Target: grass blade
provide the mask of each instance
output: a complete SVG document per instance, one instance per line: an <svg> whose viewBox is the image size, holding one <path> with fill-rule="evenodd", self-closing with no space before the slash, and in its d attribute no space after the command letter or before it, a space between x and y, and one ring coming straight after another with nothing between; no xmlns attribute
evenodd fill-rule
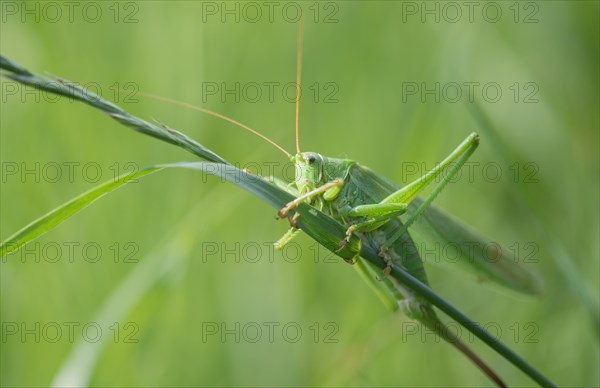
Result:
<svg viewBox="0 0 600 388"><path fill-rule="evenodd" d="M140 178L161 169L163 167L148 167L150 168L141 169L133 173L129 173L122 175L116 179L108 181L89 190L67 202L57 207L46 214L27 225L9 237L0 244L0 258L18 249L25 244L35 239L57 226L70 217L88 206L98 199L111 192L134 179Z"/></svg>
<svg viewBox="0 0 600 388"><path fill-rule="evenodd" d="M21 66L0 55L0 69L7 71L9 73L2 73L3 76L14 81L56 94L65 96L84 103L100 110L119 122L139 132L178 146L206 160L221 163L228 163L227 161L209 149L185 135L161 123L154 124L132 115L116 105L104 99L76 83L54 76L53 79L32 73Z"/></svg>

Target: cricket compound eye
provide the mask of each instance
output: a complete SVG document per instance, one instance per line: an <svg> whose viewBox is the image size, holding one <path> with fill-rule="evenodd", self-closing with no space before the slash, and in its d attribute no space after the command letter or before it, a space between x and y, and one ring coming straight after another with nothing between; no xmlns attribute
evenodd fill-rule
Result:
<svg viewBox="0 0 600 388"><path fill-rule="evenodd" d="M313 155L309 155L311 156L308 156L307 160L309 164L313 164L316 160L316 159Z"/></svg>

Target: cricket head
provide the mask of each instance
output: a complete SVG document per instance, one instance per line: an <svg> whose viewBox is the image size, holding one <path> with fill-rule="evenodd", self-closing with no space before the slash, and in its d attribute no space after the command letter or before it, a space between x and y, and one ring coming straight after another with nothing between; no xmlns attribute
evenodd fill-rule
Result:
<svg viewBox="0 0 600 388"><path fill-rule="evenodd" d="M324 170L325 164L323 156L317 153L311 152L302 152L290 157L295 166L295 183L298 189L301 193L305 193L318 187L324 183Z"/></svg>

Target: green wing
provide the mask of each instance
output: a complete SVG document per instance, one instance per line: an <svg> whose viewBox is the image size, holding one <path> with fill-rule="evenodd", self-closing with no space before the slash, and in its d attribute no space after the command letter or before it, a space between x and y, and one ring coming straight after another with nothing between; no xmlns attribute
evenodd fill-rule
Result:
<svg viewBox="0 0 600 388"><path fill-rule="evenodd" d="M456 218L444 212L433 206L429 206L415 223L408 230L418 247L426 247L431 253L424 259L433 255L436 260L458 262L473 270L479 277L490 280L512 289L529 294L540 294L543 288L542 279L535 273L519 264L512 251L485 237L475 231ZM367 167L357 164L351 168L350 178L370 196L374 198L384 198L401 187L372 171ZM418 197L410 204L407 214L401 217L407 219L419 206L424 200Z"/></svg>

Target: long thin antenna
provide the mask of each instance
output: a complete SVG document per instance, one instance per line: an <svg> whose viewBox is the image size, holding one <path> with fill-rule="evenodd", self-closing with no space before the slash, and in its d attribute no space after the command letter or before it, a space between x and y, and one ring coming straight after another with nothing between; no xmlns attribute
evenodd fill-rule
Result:
<svg viewBox="0 0 600 388"><path fill-rule="evenodd" d="M252 133L273 145L274 146L284 153L287 157L291 157L291 154L284 149L272 140L253 129L235 120L210 110L196 106L192 104L172 99L165 97L142 92L136 92L138 95L149 98L175 105L194 110L205 113L229 122L238 126Z"/></svg>
<svg viewBox="0 0 600 388"><path fill-rule="evenodd" d="M299 136L299 108L300 104L301 84L302 57L303 49L303 36L304 24L303 19L301 16L298 23L297 36L297 58L296 81L296 91L295 122L295 126L296 148L297 153L300 153Z"/></svg>

